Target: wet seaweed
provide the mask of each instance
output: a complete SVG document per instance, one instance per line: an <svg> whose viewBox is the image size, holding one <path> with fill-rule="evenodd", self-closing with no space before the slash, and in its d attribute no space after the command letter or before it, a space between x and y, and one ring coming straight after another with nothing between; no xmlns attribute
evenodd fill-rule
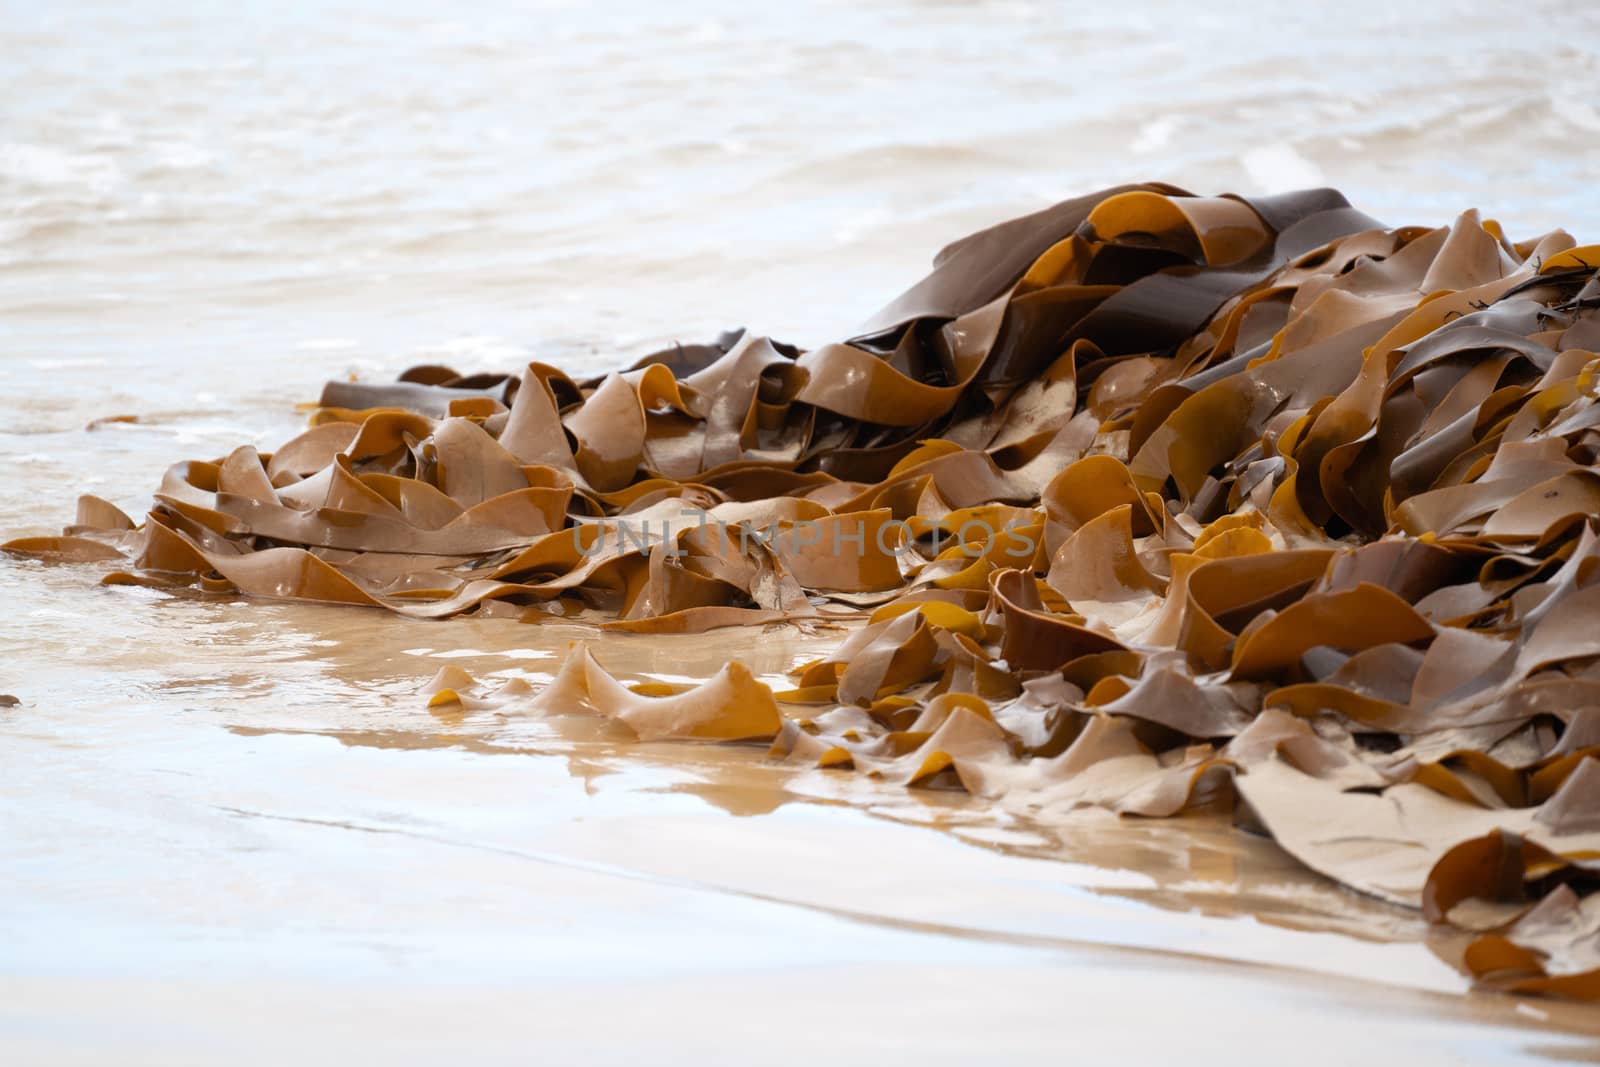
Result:
<svg viewBox="0 0 1600 1067"><path fill-rule="evenodd" d="M1559 232L1519 243L1470 210L1446 227L1384 228L1330 189L1251 199L1150 184L1105 190L975 234L944 249L927 275L847 341L805 351L745 332L658 352L622 372L580 379L538 362L511 376L419 366L394 383L330 382L306 432L266 456L249 447L171 468L142 524L90 495L62 536L10 542L6 551L48 559L123 563L106 582L362 605L430 619L466 613L597 622L603 630L684 635L735 625L840 626L840 644L775 693L736 662L699 686L624 687L581 645L544 690L481 687L465 676L434 684L429 698L525 712L591 710L648 737L770 741L774 757L919 787L958 787L1018 813L1091 805L1151 818L1224 803L1314 871L1460 932L1460 967L1486 988L1600 999L1600 404L1600 252Z"/></svg>

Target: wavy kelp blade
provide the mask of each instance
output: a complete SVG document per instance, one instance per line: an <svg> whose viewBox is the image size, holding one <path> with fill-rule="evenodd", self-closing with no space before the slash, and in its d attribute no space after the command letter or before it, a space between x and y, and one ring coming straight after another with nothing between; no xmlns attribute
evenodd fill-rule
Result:
<svg viewBox="0 0 1600 1067"><path fill-rule="evenodd" d="M503 715L587 711L623 724L642 740L683 739L736 741L770 739L783 725L771 690L739 663L731 663L707 682L666 693L645 692L623 685L597 662L585 644L575 643L556 678L536 695L530 695L525 683L515 680L496 689L482 686L459 668L445 668L426 687L431 703L455 703L470 710L491 709Z"/></svg>
<svg viewBox="0 0 1600 1067"><path fill-rule="evenodd" d="M307 431L266 456L249 447L172 467L142 525L92 496L62 536L10 542L10 553L63 562L126 561L107 581L370 606L425 619L470 612L598 622L611 631L693 634L728 625L844 627L835 651L799 669L778 695L736 663L699 685L620 684L581 646L540 693L441 675L426 693L437 715L594 712L644 737L769 741L776 757L920 788L962 788L1030 818L1087 804L1150 817L1221 805L1324 875L1465 932L1460 967L1488 988L1595 998L1600 769L1600 257L1561 232L1518 244L1470 210L1445 227L1386 229L1327 189L1264 198L1204 197L1155 183L1104 190L976 234L945 248L929 274L848 339L805 352L746 332L654 353L623 372L578 379L540 362L500 375L419 366L393 384L331 383Z"/></svg>

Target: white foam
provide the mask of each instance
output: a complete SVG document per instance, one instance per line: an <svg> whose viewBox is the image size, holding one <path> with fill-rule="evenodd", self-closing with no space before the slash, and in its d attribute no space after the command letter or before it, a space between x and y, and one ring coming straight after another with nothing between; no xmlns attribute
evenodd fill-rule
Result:
<svg viewBox="0 0 1600 1067"><path fill-rule="evenodd" d="M1558 116L1580 129L1591 132L1600 132L1600 110L1578 98L1552 96L1550 101L1552 109Z"/></svg>
<svg viewBox="0 0 1600 1067"><path fill-rule="evenodd" d="M42 186L70 185L102 190L122 181L121 171L112 163L96 154L75 153L37 144L9 142L0 145L0 177L21 183Z"/></svg>
<svg viewBox="0 0 1600 1067"><path fill-rule="evenodd" d="M1298 153L1290 144L1279 144L1254 148L1244 153L1240 159L1250 179L1266 194L1319 186L1327 184L1324 174L1317 165Z"/></svg>
<svg viewBox="0 0 1600 1067"><path fill-rule="evenodd" d="M1144 155L1153 153L1166 146L1178 127L1177 121L1169 117L1163 117L1142 125L1130 149L1135 155Z"/></svg>

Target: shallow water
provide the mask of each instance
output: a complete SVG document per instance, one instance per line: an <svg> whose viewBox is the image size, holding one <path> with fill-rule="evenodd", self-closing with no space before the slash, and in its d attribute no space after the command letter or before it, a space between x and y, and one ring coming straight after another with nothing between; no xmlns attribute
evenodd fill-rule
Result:
<svg viewBox="0 0 1600 1067"><path fill-rule="evenodd" d="M328 376L386 377L416 361L509 369L528 357L599 371L666 342L742 323L806 344L841 335L922 272L934 248L978 225L1119 180L1156 176L1201 190L1259 192L1327 181L1385 221L1436 223L1476 205L1521 237L1557 226L1600 238L1600 208L1588 193L1600 113L1578 90L1600 74L1600 13L1532 3L1463 13L1443 5L1358 4L1270 20L1155 3L1132 13L1025 4L453 5L448 21L419 4L288 6L196 14L140 3L12 5L0 26L0 510L5 536L55 531L87 491L139 513L168 462L283 440ZM385 1045L385 1058L426 1060L443 1049L514 1059L530 1036L604 1060L725 1055L782 1061L915 1047L931 1061L1055 1048L1343 1062L1358 1053L1442 1063L1593 1055L1600 1025L1581 1009L1460 995L1464 982L1425 946L1419 920L1332 889L1264 844L1214 825L1124 823L1089 815L1046 826L1002 822L958 798L790 772L749 749L630 744L594 725L430 716L416 687L444 663L486 673L548 674L572 631L482 619L422 624L355 610L188 600L96 584L100 570L1 559L0 690L22 699L0 715L0 1048L7 1062L213 1059L218 1048L316 1060L350 1039ZM608 637L597 655L629 676L691 674L731 653L774 675L805 655L800 637L720 634L681 642ZM1144 1025L1153 1003L1171 1025Z"/></svg>

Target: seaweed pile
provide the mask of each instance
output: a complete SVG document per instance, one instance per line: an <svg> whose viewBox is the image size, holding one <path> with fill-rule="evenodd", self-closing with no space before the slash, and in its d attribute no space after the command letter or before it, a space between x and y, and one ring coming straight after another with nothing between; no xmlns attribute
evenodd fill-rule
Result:
<svg viewBox="0 0 1600 1067"><path fill-rule="evenodd" d="M1564 232L1518 243L1470 210L1446 227L1384 228L1329 189L1262 198L1196 196L1162 183L1112 188L982 231L942 250L931 272L848 341L805 351L742 332L653 354L626 371L584 381L537 362L514 376L415 367L394 384L331 382L308 430L268 456L251 449L171 467L142 526L92 496L63 536L11 542L8 551L54 559L126 561L106 582L373 606L428 619L468 612L598 622L601 629L673 635L732 625L840 626L836 651L796 670L792 689L775 693L736 662L699 686L622 686L580 645L542 692L443 678L433 698L530 712L584 709L627 723L639 736L770 741L777 757L915 786L963 788L1017 813L1096 805L1143 817L1225 804L1312 869L1459 931L1460 965L1485 987L1600 1000L1600 247L1578 248Z"/></svg>

